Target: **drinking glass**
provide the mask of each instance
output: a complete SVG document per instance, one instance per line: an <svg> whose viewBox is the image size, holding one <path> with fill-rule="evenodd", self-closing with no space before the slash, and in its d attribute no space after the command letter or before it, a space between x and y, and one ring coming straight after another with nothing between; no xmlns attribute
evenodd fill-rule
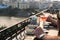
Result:
<svg viewBox="0 0 60 40"><path fill-rule="evenodd" d="M42 16L40 17L42 22L43 22L43 27L45 23L47 19L47 17L46 16Z"/></svg>

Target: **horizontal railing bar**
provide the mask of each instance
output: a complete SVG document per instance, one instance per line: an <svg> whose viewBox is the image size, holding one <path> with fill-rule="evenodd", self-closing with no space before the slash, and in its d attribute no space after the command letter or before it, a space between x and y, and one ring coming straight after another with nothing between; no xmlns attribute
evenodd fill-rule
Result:
<svg viewBox="0 0 60 40"><path fill-rule="evenodd" d="M13 26L19 24L23 22L28 19L30 18L27 18L22 21L18 23L13 25ZM10 27L8 27L4 29L0 30L0 32L9 28L12 27L11 25Z"/></svg>
<svg viewBox="0 0 60 40"><path fill-rule="evenodd" d="M23 20L23 21L16 24L12 26L0 31L0 36L2 40L3 38L6 39L9 37L10 37L19 31L20 31L24 28L26 27L24 26L26 26L30 23L28 23L31 16L30 17ZM45 10L41 11L39 14L35 14L38 15L42 12L47 11ZM18 27L18 26L20 23L21 25ZM23 31L24 31L24 30L23 29ZM20 33L21 33L22 32L20 32Z"/></svg>
<svg viewBox="0 0 60 40"><path fill-rule="evenodd" d="M16 24L12 25L14 26L15 25L19 24L24 21L28 20L31 16ZM35 14L35 15L39 15L39 14L49 9L46 9L40 12L39 14ZM0 33L1 31L5 30L13 26L8 27L2 30L0 30ZM32 15L33 16L33 15Z"/></svg>

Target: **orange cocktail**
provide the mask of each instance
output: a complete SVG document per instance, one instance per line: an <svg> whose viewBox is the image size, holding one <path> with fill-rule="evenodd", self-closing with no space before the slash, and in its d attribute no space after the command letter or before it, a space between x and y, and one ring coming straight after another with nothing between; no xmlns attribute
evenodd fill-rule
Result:
<svg viewBox="0 0 60 40"><path fill-rule="evenodd" d="M45 22L47 18L48 17L43 16L39 18L43 19L41 20Z"/></svg>

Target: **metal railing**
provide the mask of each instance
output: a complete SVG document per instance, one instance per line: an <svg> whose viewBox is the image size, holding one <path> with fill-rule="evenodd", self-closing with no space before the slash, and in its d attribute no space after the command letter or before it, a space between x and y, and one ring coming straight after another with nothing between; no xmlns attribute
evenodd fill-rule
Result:
<svg viewBox="0 0 60 40"><path fill-rule="evenodd" d="M6 28L0 31L0 40L12 40L15 36L17 40L18 40L17 35L19 35L20 33L20 40L21 40L22 36L25 36L23 35L25 34L21 35L21 33L25 30L25 28L29 23L30 25L30 17L26 19L25 20L14 25L8 28ZM40 15L40 13L41 13L47 10L47 9L42 11L38 14L35 15ZM24 40L26 38L24 37L22 40Z"/></svg>

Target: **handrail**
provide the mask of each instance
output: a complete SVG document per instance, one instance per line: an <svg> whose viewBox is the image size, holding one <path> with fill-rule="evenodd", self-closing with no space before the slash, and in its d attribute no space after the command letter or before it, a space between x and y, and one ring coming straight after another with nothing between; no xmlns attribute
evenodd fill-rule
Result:
<svg viewBox="0 0 60 40"><path fill-rule="evenodd" d="M4 29L0 31L0 40L4 40L8 38L9 36L10 38L9 39L13 38L12 37L12 35L16 36L18 34L25 30L25 26L27 26L30 22L30 17L23 20L23 21L16 24L10 27ZM35 14L38 15L42 12L47 11L45 10L41 11L39 14ZM14 35L15 33L16 35ZM19 32L18 33L18 31L19 31Z"/></svg>
<svg viewBox="0 0 60 40"><path fill-rule="evenodd" d="M22 21L18 23L13 25L13 26L16 25L28 19L30 19L31 15L30 17L25 19ZM46 9L42 11L39 13L34 15L38 15L43 12L49 9ZM13 27L11 26L4 29L2 30L0 30L1 33L3 30L9 29L7 28ZM33 15L32 14L32 16L33 16Z"/></svg>
<svg viewBox="0 0 60 40"><path fill-rule="evenodd" d="M20 23L30 18L27 18L22 21L18 23L13 25L13 26L19 24ZM8 27L4 29L0 30L0 32L1 32L11 27L13 27L11 26L9 27Z"/></svg>

